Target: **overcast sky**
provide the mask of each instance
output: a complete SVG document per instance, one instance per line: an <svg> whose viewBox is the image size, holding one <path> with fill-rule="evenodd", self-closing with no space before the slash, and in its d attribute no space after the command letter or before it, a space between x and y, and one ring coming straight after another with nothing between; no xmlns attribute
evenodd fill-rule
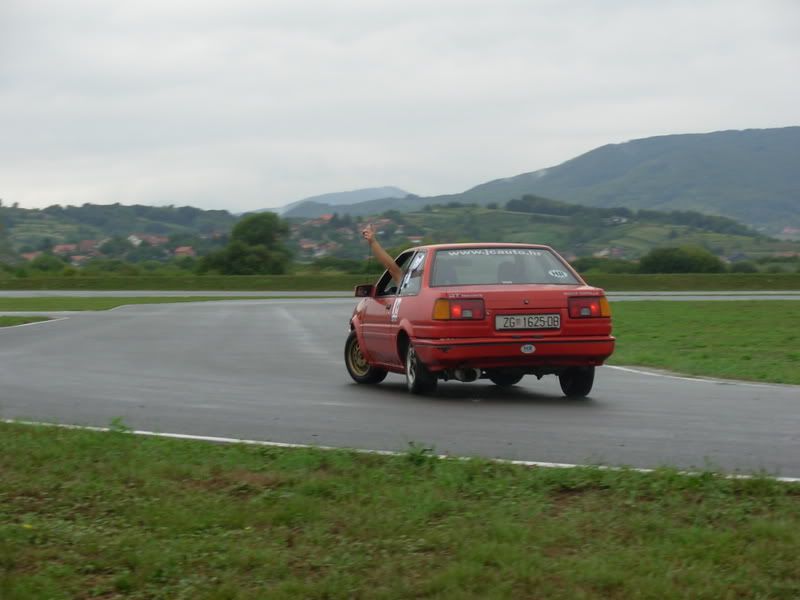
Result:
<svg viewBox="0 0 800 600"><path fill-rule="evenodd" d="M397 0L224 0L141 0L122 2L103 0L0 0L0 199L28 208L82 203L171 204L240 211L278 206L312 195L391 184L421 195L459 192L486 181L552 166L603 144L662 134L800 125L800 3L796 0L571 0Z"/></svg>

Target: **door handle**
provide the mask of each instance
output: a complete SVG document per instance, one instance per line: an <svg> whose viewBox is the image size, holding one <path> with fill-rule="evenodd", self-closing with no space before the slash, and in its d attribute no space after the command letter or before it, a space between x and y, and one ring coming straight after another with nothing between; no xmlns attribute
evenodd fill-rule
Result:
<svg viewBox="0 0 800 600"><path fill-rule="evenodd" d="M385 305L385 310L388 311L392 309L391 305Z"/></svg>

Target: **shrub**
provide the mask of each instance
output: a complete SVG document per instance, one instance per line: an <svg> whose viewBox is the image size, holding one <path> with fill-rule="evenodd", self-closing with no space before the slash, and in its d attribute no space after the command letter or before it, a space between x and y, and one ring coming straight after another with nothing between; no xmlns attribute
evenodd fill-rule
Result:
<svg viewBox="0 0 800 600"><path fill-rule="evenodd" d="M731 264L730 271L734 273L754 273L758 272L758 267L754 262L750 261L741 261Z"/></svg>
<svg viewBox="0 0 800 600"><path fill-rule="evenodd" d="M653 249L641 259L639 269L640 273L720 273L725 271L725 266L719 258L703 248L685 246L677 248L671 247Z"/></svg>
<svg viewBox="0 0 800 600"><path fill-rule="evenodd" d="M62 271L66 265L66 263L54 255L46 254L42 254L34 258L30 263L30 267L32 270L49 273L56 273Z"/></svg>

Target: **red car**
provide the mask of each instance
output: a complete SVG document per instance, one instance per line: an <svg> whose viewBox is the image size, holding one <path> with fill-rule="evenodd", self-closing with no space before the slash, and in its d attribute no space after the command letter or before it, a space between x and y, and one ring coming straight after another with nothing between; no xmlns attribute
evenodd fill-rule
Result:
<svg viewBox="0 0 800 600"><path fill-rule="evenodd" d="M383 380L389 372L404 373L411 393L434 392L439 379L469 382L485 378L502 387L513 386L525 375L557 375L565 396L580 397L588 395L593 385L595 368L614 352L609 303L602 289L588 286L563 258L550 248L539 244L433 244L406 250L395 260L404 273L398 289L387 270L375 285L357 285L355 295L362 298L353 312L344 352L348 372L357 383L374 384Z"/></svg>

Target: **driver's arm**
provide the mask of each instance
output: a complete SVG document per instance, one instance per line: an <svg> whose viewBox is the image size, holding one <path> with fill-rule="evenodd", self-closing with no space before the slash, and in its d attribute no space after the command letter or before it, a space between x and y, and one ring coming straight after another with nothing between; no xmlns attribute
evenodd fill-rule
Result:
<svg viewBox="0 0 800 600"><path fill-rule="evenodd" d="M384 250L375 237L375 233L371 224L362 230L362 236L368 241L371 251L390 273L393 281L399 286L401 282L403 274L402 270L396 263L392 257Z"/></svg>

